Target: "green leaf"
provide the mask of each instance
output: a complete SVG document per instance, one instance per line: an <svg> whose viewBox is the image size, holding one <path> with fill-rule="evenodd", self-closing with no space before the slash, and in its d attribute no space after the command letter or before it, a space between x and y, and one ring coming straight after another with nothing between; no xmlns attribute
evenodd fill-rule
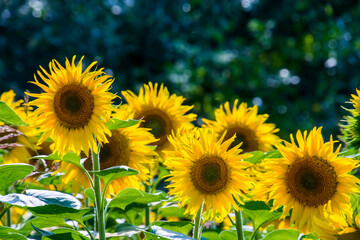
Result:
<svg viewBox="0 0 360 240"><path fill-rule="evenodd" d="M62 182L60 178L65 174L60 172L59 172L55 174L51 173L53 172L49 172L47 173L41 174L37 179L38 182L43 185L54 185L61 184Z"/></svg>
<svg viewBox="0 0 360 240"><path fill-rule="evenodd" d="M0 239L13 240L27 240L27 238L25 236L18 233L0 233Z"/></svg>
<svg viewBox="0 0 360 240"><path fill-rule="evenodd" d="M56 152L55 154L53 153L49 155L38 155L30 158L32 159L36 159L53 160L59 160L71 163L83 169L85 168L81 165L81 161L80 156L79 156L75 153L71 152L67 152L63 157L60 157Z"/></svg>
<svg viewBox="0 0 360 240"><path fill-rule="evenodd" d="M127 188L125 189L124 189L115 196L109 203L109 207L115 207L123 209L125 209L125 207L132 203L136 200L144 196L144 194L140 192L141 191L133 188Z"/></svg>
<svg viewBox="0 0 360 240"><path fill-rule="evenodd" d="M0 102L0 121L13 126L28 126L29 124L23 121L12 108L8 106L5 102L1 101Z"/></svg>
<svg viewBox="0 0 360 240"><path fill-rule="evenodd" d="M193 227L194 225L193 223L186 221L154 221L153 223L152 221L152 226L158 226L168 230L180 233L187 235Z"/></svg>
<svg viewBox="0 0 360 240"><path fill-rule="evenodd" d="M54 233L44 230L40 229L36 227L32 224L31 223L32 228L37 232L43 236L49 236L54 235Z"/></svg>
<svg viewBox="0 0 360 240"><path fill-rule="evenodd" d="M159 236L155 234L147 232L144 232L145 236L145 239L148 240L171 240L170 238L166 238L161 236Z"/></svg>
<svg viewBox="0 0 360 240"><path fill-rule="evenodd" d="M90 239L86 237L78 231L74 230L75 229L64 228L60 228L52 231L53 235L49 236L47 236L43 239L60 240L87 240Z"/></svg>
<svg viewBox="0 0 360 240"><path fill-rule="evenodd" d="M220 240L219 233L214 231L208 231L206 232L202 232L201 239L204 240L202 239L206 240L204 239L211 240Z"/></svg>
<svg viewBox="0 0 360 240"><path fill-rule="evenodd" d="M145 204L156 203L162 201L168 200L168 196L163 192L160 191L155 193L148 193L141 190L140 190L143 195L143 197L137 199L133 202L140 204Z"/></svg>
<svg viewBox="0 0 360 240"><path fill-rule="evenodd" d="M92 188L88 188L84 190L85 195L91 200L94 202L95 202L95 194L93 189Z"/></svg>
<svg viewBox="0 0 360 240"><path fill-rule="evenodd" d="M46 190L42 190L28 189L30 190L26 190L26 195L34 197L46 203L47 204L55 204L70 208L79 209L81 208L81 204L80 201L71 195L63 193L56 191Z"/></svg>
<svg viewBox="0 0 360 240"><path fill-rule="evenodd" d="M144 232L146 237L146 239L156 239L165 240L169 239L174 240L194 240L194 238L192 238L186 235L172 231L168 230L158 226L151 226L152 234L150 234L146 232Z"/></svg>
<svg viewBox="0 0 360 240"><path fill-rule="evenodd" d="M219 234L219 236L220 240L230 240L237 239L237 235L235 231L229 230L225 230L223 231Z"/></svg>
<svg viewBox="0 0 360 240"><path fill-rule="evenodd" d="M98 171L89 171L89 172L98 176L103 180L105 185L106 185L117 178L127 176L140 174L139 173L138 171L127 166L115 166L109 168Z"/></svg>
<svg viewBox="0 0 360 240"><path fill-rule="evenodd" d="M118 236L122 236L131 237L136 234L140 233L142 230L139 228L131 224L125 222L125 223L120 224L116 226L115 231L118 235Z"/></svg>
<svg viewBox="0 0 360 240"><path fill-rule="evenodd" d="M187 218L189 217L187 216L185 216L184 211L185 213L185 209L183 208L179 208L177 204L172 204L170 205L166 205L159 208L157 214L162 216L166 218L169 217Z"/></svg>
<svg viewBox="0 0 360 240"><path fill-rule="evenodd" d="M270 208L265 202L261 201L246 201L244 205L242 207L248 210L270 210Z"/></svg>
<svg viewBox="0 0 360 240"><path fill-rule="evenodd" d="M246 216L252 220L254 225L254 233L252 234L256 234L256 233L262 225L274 220L279 219L282 214L281 212L271 212L269 211L270 209L264 202L260 201L249 201L244 203L246 204L242 207L244 208L242 211L243 215Z"/></svg>
<svg viewBox="0 0 360 240"><path fill-rule="evenodd" d="M32 172L36 168L32 165L21 163L17 163L15 164L8 164L0 165L0 175L1 179L0 184L0 192L2 192L12 185L17 181L24 178Z"/></svg>
<svg viewBox="0 0 360 240"><path fill-rule="evenodd" d="M23 194L12 193L4 196L0 195L0 202L5 203L8 205L12 206L16 206L21 208L32 207L42 206L46 205L46 203L34 197Z"/></svg>
<svg viewBox="0 0 360 240"><path fill-rule="evenodd" d="M15 233L24 235L26 234L23 234L23 231L17 230L10 227L1 226L0 224L0 234L11 233Z"/></svg>
<svg viewBox="0 0 360 240"><path fill-rule="evenodd" d="M48 204L48 205L36 207L29 207L28 210L34 215L40 217L55 217L69 219L74 220L80 223L82 223L82 217L92 209L88 208L84 209L77 209L66 207L60 205Z"/></svg>
<svg viewBox="0 0 360 240"><path fill-rule="evenodd" d="M135 120L131 119L124 121L126 120L122 120L113 118L107 122L106 125L109 130L115 130L119 128L124 128L132 126L138 124L140 120Z"/></svg>
<svg viewBox="0 0 360 240"><path fill-rule="evenodd" d="M310 233L309 234L303 235L301 236L300 240L305 239L309 240L310 239L319 240L319 238Z"/></svg>
<svg viewBox="0 0 360 240"><path fill-rule="evenodd" d="M281 153L277 150L272 150L268 152L256 151L250 152L248 153L253 155L252 156L248 158L244 159L244 161L249 162L255 164L259 163L266 158L280 158L282 157Z"/></svg>
<svg viewBox="0 0 360 240"><path fill-rule="evenodd" d="M298 240L300 232L298 230L292 229L278 229L280 230L275 230L266 235L265 236L262 240Z"/></svg>
<svg viewBox="0 0 360 240"><path fill-rule="evenodd" d="M65 223L64 219L53 217L36 217L26 222L19 230L19 231L25 235L26 235L30 234L33 230L33 229L31 225L37 226L39 228L46 228L55 226L62 227L68 227L70 228L71 226Z"/></svg>

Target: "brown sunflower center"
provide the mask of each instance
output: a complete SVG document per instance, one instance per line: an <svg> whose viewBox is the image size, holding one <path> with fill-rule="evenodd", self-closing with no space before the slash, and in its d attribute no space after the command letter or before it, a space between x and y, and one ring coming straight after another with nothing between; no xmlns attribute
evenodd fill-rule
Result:
<svg viewBox="0 0 360 240"><path fill-rule="evenodd" d="M301 159L299 159L291 164L288 168L286 177L286 181L289 193L299 202L304 205L315 207L326 204L333 197L336 192L337 184L337 175L335 171L333 166L331 165L325 160L315 156L306 156Z"/></svg>
<svg viewBox="0 0 360 240"><path fill-rule="evenodd" d="M173 126L171 120L167 114L163 111L159 109L147 109L149 110L142 111L137 117L138 119L143 118L144 121L142 122L140 126L142 127L151 129L150 131L154 136L155 138L160 139L152 144L154 144L158 145L158 147L162 145L167 141L167 136L172 133L171 132Z"/></svg>
<svg viewBox="0 0 360 240"><path fill-rule="evenodd" d="M338 240L356 240L360 239L360 230L356 230L355 232L345 233L338 236L337 237Z"/></svg>
<svg viewBox="0 0 360 240"><path fill-rule="evenodd" d="M235 126L237 127L232 127L228 129L224 139L225 142L227 140L236 134L236 136L233 143L231 144L229 148L232 148L242 142L242 144L240 148L245 152L249 152L257 150L259 150L259 144L253 131L247 128L243 127L239 127Z"/></svg>
<svg viewBox="0 0 360 240"><path fill-rule="evenodd" d="M118 132L119 131L113 130L111 137L107 138L109 142L103 145L100 151L100 156L99 154L100 162L100 170L115 166L122 165L129 165L130 155L131 151L129 141L125 136ZM91 158L88 158L84 163L84 167L88 170L93 170Z"/></svg>
<svg viewBox="0 0 360 240"><path fill-rule="evenodd" d="M216 156L206 156L195 162L191 169L190 173L191 177L191 180L194 185L200 192L208 194L215 194L219 192L223 191L227 184L229 178L229 174L228 170L227 165L224 160L220 157Z"/></svg>
<svg viewBox="0 0 360 240"><path fill-rule="evenodd" d="M62 125L66 127L71 129L75 129L83 127L87 125L91 118L93 114L94 104L94 98L89 89L85 86L81 84L77 83L71 83L64 86L57 91L54 98L54 109L57 117L61 122Z"/></svg>

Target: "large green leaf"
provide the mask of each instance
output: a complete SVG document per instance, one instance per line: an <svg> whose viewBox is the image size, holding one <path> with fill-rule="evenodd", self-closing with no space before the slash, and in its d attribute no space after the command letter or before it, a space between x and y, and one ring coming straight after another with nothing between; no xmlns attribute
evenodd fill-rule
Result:
<svg viewBox="0 0 360 240"><path fill-rule="evenodd" d="M39 228L46 228L55 226L60 227L68 227L70 228L71 226L65 223L64 219L59 218L55 217L35 217L25 223L19 230L20 231L25 235L26 235L30 234L33 230L33 228L31 225L37 226Z"/></svg>
<svg viewBox="0 0 360 240"><path fill-rule="evenodd" d="M133 203L138 205L138 207L144 207L148 205L149 204L156 204L162 201L164 201L168 199L167 195L166 194L162 192L152 193L148 193L144 191L135 189L133 188L127 188L123 190L112 199L109 203L109 207L115 207L119 208L124 209L129 205Z"/></svg>
<svg viewBox="0 0 360 240"><path fill-rule="evenodd" d="M140 120L135 120L131 119L124 121L126 120L122 120L113 118L107 122L106 125L107 126L109 130L115 130L119 128L124 128L132 126L137 124Z"/></svg>
<svg viewBox="0 0 360 240"><path fill-rule="evenodd" d="M38 182L43 185L55 185L60 184L62 183L61 178L64 174L65 173L59 172L55 174L54 174L51 172L46 172L48 173L41 174L37 179Z"/></svg>
<svg viewBox="0 0 360 240"><path fill-rule="evenodd" d="M172 231L168 230L158 226L153 226L151 227L152 233L144 232L146 237L146 239L155 240L155 239L166 240L170 239L173 240L194 240L194 238L192 238L186 235Z"/></svg>
<svg viewBox="0 0 360 240"><path fill-rule="evenodd" d="M115 231L118 235L118 236L122 236L131 237L136 234L140 233L143 230L131 224L125 222L125 223L120 224L116 226Z"/></svg>
<svg viewBox="0 0 360 240"><path fill-rule="evenodd" d="M81 205L80 201L71 195L56 191L45 190L41 190L29 189L30 190L26 190L26 195L34 197L46 203L47 204L55 204L71 208L80 209Z"/></svg>
<svg viewBox="0 0 360 240"><path fill-rule="evenodd" d="M27 240L27 239L24 235L17 233L0 233L0 239L13 240Z"/></svg>
<svg viewBox="0 0 360 240"><path fill-rule="evenodd" d="M43 237L43 240L51 239L52 240L86 240L90 239L86 237L78 231L73 229L67 228L59 228L54 230L50 233L54 233L52 235Z"/></svg>
<svg viewBox="0 0 360 240"><path fill-rule="evenodd" d="M237 239L237 235L235 231L229 230L225 230L223 231L219 234L219 236L220 240L232 240Z"/></svg>
<svg viewBox="0 0 360 240"><path fill-rule="evenodd" d="M128 176L132 175L136 175L139 173L138 171L127 166L114 166L109 168L98 171L89 171L89 172L98 176L103 180L105 185L109 184L112 181L120 177Z"/></svg>
<svg viewBox="0 0 360 240"><path fill-rule="evenodd" d="M184 214L185 210L184 208L178 208L180 207L176 204L171 204L169 205L165 205L159 208L157 212L157 214L162 216L166 218L167 217L172 217L185 218L189 218L189 216L185 216Z"/></svg>
<svg viewBox="0 0 360 240"><path fill-rule="evenodd" d="M10 125L17 126L28 126L28 123L24 122L16 113L12 108L8 106L5 102L1 101L0 102L0 121Z"/></svg>
<svg viewBox="0 0 360 240"><path fill-rule="evenodd" d="M30 189L26 190L26 194L21 194L15 193L9 194L4 196L0 195L0 202L6 203L8 205L21 207L22 208L43 206L47 204L54 204L77 209L81 209L81 204L79 200L68 194L63 193L55 191Z"/></svg>
<svg viewBox="0 0 360 240"><path fill-rule="evenodd" d="M144 194L139 190L132 188L128 188L124 189L119 193L110 201L108 206L111 207L116 207L118 208L125 209L125 207L132 203L136 200L144 196Z"/></svg>
<svg viewBox="0 0 360 240"><path fill-rule="evenodd" d="M244 161L250 162L254 164L260 163L260 162L266 158L280 158L282 157L281 153L277 150L272 150L268 152L256 151L250 152L248 153L253 155L252 156L248 158L244 159Z"/></svg>
<svg viewBox="0 0 360 240"><path fill-rule="evenodd" d="M31 158L36 159L53 160L59 160L71 163L83 169L83 165L82 167L81 162L80 155L79 157L76 153L70 152L69 152L62 157L57 154L58 153L47 155L38 155Z"/></svg>
<svg viewBox="0 0 360 240"><path fill-rule="evenodd" d="M1 180L0 183L0 192L2 192L12 185L17 181L24 178L32 172L36 168L32 165L21 163L16 163L14 164L8 164L0 165L0 176Z"/></svg>
<svg viewBox="0 0 360 240"><path fill-rule="evenodd" d="M40 217L55 217L69 219L82 223L82 217L86 214L92 209L88 208L84 209L77 209L66 207L60 205L48 204L48 205L36 207L29 207L28 210L34 215Z"/></svg>
<svg viewBox="0 0 360 240"><path fill-rule="evenodd" d="M274 220L279 219L282 214L281 212L270 212L270 207L265 204L264 202L260 201L247 201L249 202L245 202L245 204L243 207L242 213L253 221L254 226L254 230L253 234L256 234L260 227L265 224L269 222Z"/></svg>
<svg viewBox="0 0 360 240"><path fill-rule="evenodd" d="M147 232L144 232L145 236L145 239L148 240L171 240L170 238L166 238L161 236L159 236L155 234ZM180 240L179 238L178 240Z"/></svg>
<svg viewBox="0 0 360 240"><path fill-rule="evenodd" d="M214 231L205 231L207 232L202 232L201 239L212 240L220 240L219 235L219 233Z"/></svg>
<svg viewBox="0 0 360 240"><path fill-rule="evenodd" d="M143 195L142 197L135 200L134 202L140 204L149 204L153 203L157 204L159 202L163 201L168 200L168 196L163 192L159 191L155 193L148 193L141 190L140 190Z"/></svg>
<svg viewBox="0 0 360 240"><path fill-rule="evenodd" d="M13 228L9 227L5 227L0 225L0 234L11 233L23 234L23 231L17 230Z"/></svg>
<svg viewBox="0 0 360 240"><path fill-rule="evenodd" d="M46 205L46 203L37 198L23 194L12 193L4 196L0 195L0 202L7 204L5 205L16 206L21 208L32 207L42 206Z"/></svg>
<svg viewBox="0 0 360 240"><path fill-rule="evenodd" d="M278 229L280 230L275 230L267 234L262 240L298 240L300 232L298 230L292 229Z"/></svg>
<svg viewBox="0 0 360 240"><path fill-rule="evenodd" d="M152 221L152 226L158 226L168 230L180 233L187 235L193 227L195 225L191 222L185 221L154 221L153 223Z"/></svg>

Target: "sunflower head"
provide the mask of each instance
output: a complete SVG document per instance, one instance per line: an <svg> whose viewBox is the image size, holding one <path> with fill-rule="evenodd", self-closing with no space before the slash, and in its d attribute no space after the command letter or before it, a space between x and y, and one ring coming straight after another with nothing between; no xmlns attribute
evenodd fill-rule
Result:
<svg viewBox="0 0 360 240"><path fill-rule="evenodd" d="M149 128L151 132L157 140L153 144L157 145L157 152L162 151L170 146L168 142L167 138L171 133L173 131L177 131L177 129L184 128L188 129L194 126L190 123L196 119L196 115L191 113L190 114L186 113L194 107L192 106L183 105L185 98L174 94L170 95L168 90L162 83L160 86L156 83L154 84L150 82L142 87L137 95L130 91L122 91L122 94L131 108L135 111L135 119L140 119L144 120L141 124L142 127Z"/></svg>
<svg viewBox="0 0 360 240"><path fill-rule="evenodd" d="M277 147L284 158L276 159L265 159L262 164L266 170L261 177L254 191L255 198L273 200L273 210L283 206L283 218L291 211L290 222L297 228L305 233L312 230L312 220L315 218L323 218L326 213L331 211L335 214L340 214L342 209L347 209L350 201L350 193L359 192L359 180L348 172L357 167L357 162L352 159L338 156L341 145L334 152L332 136L329 142L324 142L321 132L321 128L315 128L307 134L307 130L302 134L299 130L296 135L297 145L293 136L290 136L291 142L285 142L285 145L278 144Z"/></svg>
<svg viewBox="0 0 360 240"><path fill-rule="evenodd" d="M358 150L360 149L360 91L356 89L357 95L353 94L351 95L353 99L350 99L350 101L353 105L354 109L347 109L345 110L349 111L350 115L343 117L345 118L341 121L344 123L339 124L340 128L341 134L339 137L340 140L345 143L347 148L354 148Z"/></svg>
<svg viewBox="0 0 360 240"><path fill-rule="evenodd" d="M66 58L65 67L61 66L56 60L51 61L49 65L50 72L48 72L40 66L42 71L37 72L44 84L39 82L35 76L35 82L30 82L41 88L44 92L39 94L33 93L27 93L29 96L37 98L27 104L37 107L31 116L31 124L42 133L38 144L40 144L50 137L54 140L54 151L59 153L59 155L63 155L70 151L80 154L81 150L88 154L90 148L97 153L97 145L95 139L100 143L107 142L106 135L111 135L105 124L110 117L112 109L111 103L116 96L108 91L113 80L101 70L89 71L97 62L93 62L84 71L82 67L82 57L76 66L74 56L71 63Z"/></svg>
<svg viewBox="0 0 360 240"><path fill-rule="evenodd" d="M157 158L157 155L153 149L148 146L155 141L155 139L148 129L142 128L140 122L137 124L129 127L116 129L111 131L111 136L107 135L107 142L101 147L99 155L100 163L100 169L105 169L115 166L124 165L139 171L139 175L127 176L116 179L110 183L107 193L110 194L116 194L126 187L139 188L149 177L149 170L154 162ZM68 163L62 162L60 171L65 171L66 173L63 178L63 182L67 184L72 181L73 191L78 192L82 186L87 187L91 187L87 184L83 184L88 182L85 175L79 168L75 167ZM121 105L119 108L115 109L112 117L117 119L124 120L133 119L134 113L127 105ZM91 158L87 158L84 163L84 166L88 171L93 169Z"/></svg>
<svg viewBox="0 0 360 240"><path fill-rule="evenodd" d="M234 140L234 136L224 142L225 132L219 140L212 129L204 128L199 129L194 129L191 133L181 134L179 130L177 134L170 135L169 139L170 143L174 146L174 150L169 151L167 159L165 163L171 170L168 181L171 181L168 187L171 195L177 196L180 206L186 206L186 212L194 216L204 202L204 211L207 219L213 219L218 222L222 221L231 209L232 205L235 209L239 209L234 199L241 202L240 197L245 197L244 193L252 186L252 181L249 177L245 169L252 165L242 160L250 156L250 154L240 154L242 149L238 149L239 145L233 148L229 148Z"/></svg>
<svg viewBox="0 0 360 240"><path fill-rule="evenodd" d="M325 219L314 219L314 229L316 234L320 239L325 240L355 240L360 239L360 215L355 211L342 212L341 215L328 214Z"/></svg>
<svg viewBox="0 0 360 240"><path fill-rule="evenodd" d="M30 156L29 150L32 148L32 144L36 144L36 131L32 128L28 126L10 126L0 121L0 142L1 148L9 151L4 157L4 163L14 163L23 162L27 163ZM0 100L6 103L22 120L27 121L27 111L32 109L25 109L23 105L24 100L19 100L15 101L16 96L13 90L2 93L0 96Z"/></svg>
<svg viewBox="0 0 360 240"><path fill-rule="evenodd" d="M235 100L231 111L229 102L227 102L218 109L215 110L215 121L204 119L205 127L210 127L214 129L218 138L220 138L226 130L225 141L235 135L235 139L231 147L232 147L242 142L242 148L244 152L249 152L257 150L263 151L265 152L271 150L275 144L281 140L274 134L280 130L275 127L275 124L265 123L268 118L268 114L258 114L258 109L256 105L248 108L246 103L241 103L238 107L238 100Z"/></svg>

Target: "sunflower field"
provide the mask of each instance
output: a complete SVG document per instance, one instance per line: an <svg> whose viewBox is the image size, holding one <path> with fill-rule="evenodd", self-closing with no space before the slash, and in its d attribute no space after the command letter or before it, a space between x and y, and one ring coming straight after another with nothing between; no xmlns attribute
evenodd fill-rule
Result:
<svg viewBox="0 0 360 240"><path fill-rule="evenodd" d="M184 104L185 98L169 92L164 84L147 82L136 93L125 89L120 95L110 92L114 79L94 63L83 67L83 57L79 60L74 56L63 64L54 59L49 64L49 70L41 66L30 83L39 87L39 92L26 92L25 100L17 100L13 89L0 95L0 143L2 162L0 166L1 184L1 218L0 239L9 239L210 239L270 240L275 239L360 239L359 188L360 181L356 175L359 164L357 157L360 110L360 90L351 95L349 113L341 125L343 147L330 137L329 141L324 140L321 127L315 127L309 131L298 131L290 136L289 143L277 136L278 129L275 124L268 122L268 114L259 114L257 105L249 106L243 101L226 102L214 111L214 119L202 119L202 124L197 126L193 124L198 116L190 111L194 106ZM119 98L123 99L119 105L113 103Z"/></svg>
<svg viewBox="0 0 360 240"><path fill-rule="evenodd" d="M254 0L205 1L193 0L89 0L85 1L51 0L0 0L0 240L131 240L356 240L360 239L360 57L360 4L351 0L322 2L306 0L284 1Z"/></svg>

